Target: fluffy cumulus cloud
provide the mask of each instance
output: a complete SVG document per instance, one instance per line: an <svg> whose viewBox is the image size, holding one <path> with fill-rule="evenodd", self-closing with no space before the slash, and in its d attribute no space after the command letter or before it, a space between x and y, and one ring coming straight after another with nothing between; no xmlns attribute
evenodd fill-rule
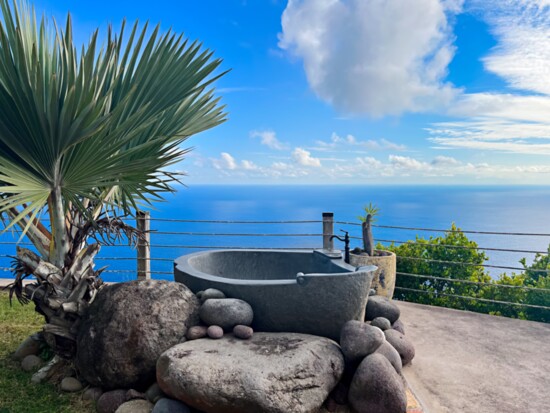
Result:
<svg viewBox="0 0 550 413"><path fill-rule="evenodd" d="M312 157L310 152L300 147L294 149L292 153L292 158L298 165L310 167L321 167L321 162L319 158Z"/></svg>
<svg viewBox="0 0 550 413"><path fill-rule="evenodd" d="M276 134L273 130L257 131L250 131L250 136L253 138L259 138L261 143L271 149L278 150L284 150L288 149L288 145L279 141L276 136Z"/></svg>
<svg viewBox="0 0 550 413"><path fill-rule="evenodd" d="M455 54L454 39L450 18L461 10L462 0L415 0L413 7L406 7L402 0L290 0L283 14L279 46L302 59L309 85L318 96L344 113L377 115L398 114L407 111L424 111L437 109L448 104L458 92L452 85L445 82L448 65Z"/></svg>
<svg viewBox="0 0 550 413"><path fill-rule="evenodd" d="M222 170L234 170L238 167L237 166L235 159L231 154L224 152L220 153L220 158L214 159L212 159L212 164L215 169Z"/></svg>

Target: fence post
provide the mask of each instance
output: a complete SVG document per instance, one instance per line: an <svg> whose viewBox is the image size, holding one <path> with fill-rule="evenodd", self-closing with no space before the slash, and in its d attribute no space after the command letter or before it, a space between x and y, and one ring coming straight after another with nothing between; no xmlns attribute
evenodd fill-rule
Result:
<svg viewBox="0 0 550 413"><path fill-rule="evenodd" d="M137 264L138 280L151 279L150 258L150 212L137 211L136 221L137 223L137 229L144 234L143 238L138 239L137 250Z"/></svg>
<svg viewBox="0 0 550 413"><path fill-rule="evenodd" d="M328 250L333 250L333 241L331 237L334 231L334 214L331 212L322 212L323 230L323 249Z"/></svg>

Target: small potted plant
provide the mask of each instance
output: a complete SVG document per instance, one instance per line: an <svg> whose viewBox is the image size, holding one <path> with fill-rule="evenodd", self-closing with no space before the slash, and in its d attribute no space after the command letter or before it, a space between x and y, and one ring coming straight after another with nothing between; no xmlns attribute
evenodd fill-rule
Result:
<svg viewBox="0 0 550 413"><path fill-rule="evenodd" d="M377 295L385 296L390 299L392 298L395 286L396 276L396 257L394 253L387 251L375 249L374 241L372 233L372 225L380 210L376 206L370 203L364 207L365 215L358 217L362 224L363 249L358 247L353 250L350 255L350 264L357 267L368 265L374 265L378 267L375 273L371 287L375 290Z"/></svg>

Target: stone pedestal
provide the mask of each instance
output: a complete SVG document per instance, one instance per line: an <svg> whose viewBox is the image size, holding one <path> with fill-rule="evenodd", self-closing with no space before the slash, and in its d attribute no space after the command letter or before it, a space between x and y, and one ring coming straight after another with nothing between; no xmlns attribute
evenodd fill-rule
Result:
<svg viewBox="0 0 550 413"><path fill-rule="evenodd" d="M392 252L387 251L375 250L375 256L350 254L350 265L358 267L368 265L374 265L378 267L377 271L375 271L373 280L371 284L371 288L375 289L377 295L385 296L390 299L393 297L396 279L396 255Z"/></svg>

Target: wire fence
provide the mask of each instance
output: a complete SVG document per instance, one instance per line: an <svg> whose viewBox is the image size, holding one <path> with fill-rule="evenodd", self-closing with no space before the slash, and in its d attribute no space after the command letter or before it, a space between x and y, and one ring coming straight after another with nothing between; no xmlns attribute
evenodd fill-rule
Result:
<svg viewBox="0 0 550 413"><path fill-rule="evenodd" d="M527 268L504 263L497 264L459 259L460 253L521 254L532 257L549 253L541 245L550 245L550 233L505 232L428 228L382 225L373 226L391 231L391 236L374 239L384 248L404 246L414 247L420 252L418 256L397 255L398 268L395 298L442 305L452 304L461 308L479 310L474 306L481 306L484 311L507 314L513 308L528 311L546 312L542 321L550 321L550 289L543 285L519 285L482 278L490 271L497 271L493 278L511 273L524 274ZM318 249L326 246L327 236L341 234L340 230L349 230L352 243L362 240L360 222L332 221L329 235L325 220L253 221L241 220L200 220L155 218L149 220L151 226L149 248L150 254L146 257L136 257L136 250L123 243L103 246L97 261L110 266L104 272L104 278L108 281L118 281L136 278L138 262L148 262L148 273L154 278L172 278L174 259L189 252L214 249L291 250ZM475 244L460 245L431 243L426 240L416 238L417 233L427 232L442 234L460 233L475 236L492 236L506 241L514 237L539 239L540 248L512 248L501 242L497 245ZM8 277L16 245L24 247L33 247L28 241L17 242L18 232L3 234L0 245L0 277ZM550 278L550 263L547 267L528 270L538 276ZM433 258L432 251L437 250L451 259ZM461 276L461 272L481 274L479 279Z"/></svg>

